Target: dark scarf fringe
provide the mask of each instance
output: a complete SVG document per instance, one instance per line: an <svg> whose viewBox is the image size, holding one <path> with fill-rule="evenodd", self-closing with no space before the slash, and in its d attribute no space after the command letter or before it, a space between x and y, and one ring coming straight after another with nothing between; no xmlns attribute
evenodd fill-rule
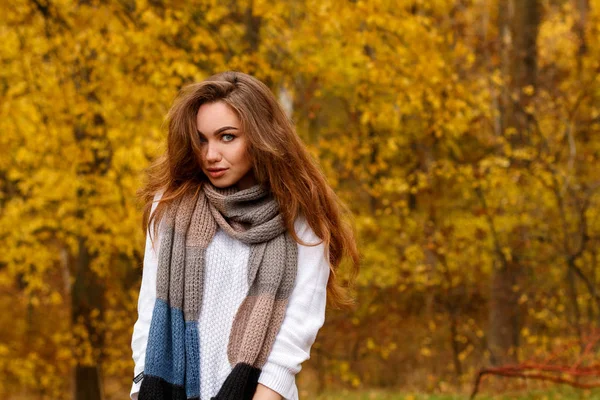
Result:
<svg viewBox="0 0 600 400"><path fill-rule="evenodd" d="M138 395L138 399L151 400L199 400L199 396L191 399L187 399L185 388L182 386L173 384L168 382L162 378L150 375L144 375L143 382L140 388L140 391Z"/></svg>
<svg viewBox="0 0 600 400"><path fill-rule="evenodd" d="M252 400L256 391L261 370L245 363L239 363L233 368L216 396L211 398L211 400ZM138 395L138 399L142 400L200 400L199 397L187 398L185 388L182 386L170 383L159 377L151 375L144 375L142 384Z"/></svg>
<svg viewBox="0 0 600 400"><path fill-rule="evenodd" d="M261 370L245 363L238 363L233 369L226 379L218 393L215 397L211 398L211 400L252 400L256 390Z"/></svg>

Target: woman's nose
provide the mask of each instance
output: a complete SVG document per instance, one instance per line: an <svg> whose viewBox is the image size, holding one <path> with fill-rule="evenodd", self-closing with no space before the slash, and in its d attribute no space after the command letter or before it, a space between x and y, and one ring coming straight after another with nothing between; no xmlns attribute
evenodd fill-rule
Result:
<svg viewBox="0 0 600 400"><path fill-rule="evenodd" d="M221 155L217 145L207 143L205 147L206 151L205 158L207 162L216 162L220 161L221 157Z"/></svg>

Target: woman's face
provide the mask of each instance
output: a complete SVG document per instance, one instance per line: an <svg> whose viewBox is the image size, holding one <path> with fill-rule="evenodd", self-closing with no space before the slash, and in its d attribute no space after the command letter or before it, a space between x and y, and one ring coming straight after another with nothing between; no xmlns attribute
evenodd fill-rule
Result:
<svg viewBox="0 0 600 400"><path fill-rule="evenodd" d="M247 189L256 183L252 168L252 161L248 153L248 141L245 133L241 131L240 122L235 112L225 103L221 101L210 103L204 103L199 108L196 123L201 145L201 169L215 187L224 188L235 185L240 189Z"/></svg>

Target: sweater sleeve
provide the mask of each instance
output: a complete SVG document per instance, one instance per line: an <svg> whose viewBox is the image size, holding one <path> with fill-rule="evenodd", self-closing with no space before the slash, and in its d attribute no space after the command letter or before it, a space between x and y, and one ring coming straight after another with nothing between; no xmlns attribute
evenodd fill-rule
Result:
<svg viewBox="0 0 600 400"><path fill-rule="evenodd" d="M156 297L156 285L158 261L157 255L160 241L155 238L153 248L149 233L153 227L149 227L146 237L145 253L144 256L141 285L139 293L137 309L138 313L138 318L134 325L131 342L132 353L132 357L134 361L134 377L137 377L140 373L144 371L146 349L151 320ZM137 400L141 384L141 379L137 379L137 384L134 380L130 393L131 400ZM160 197L160 193L154 196L154 202L151 209L152 213L157 205L157 201Z"/></svg>
<svg viewBox="0 0 600 400"><path fill-rule="evenodd" d="M286 400L298 399L295 376L301 369L301 364L310 358L310 349L314 342L318 332L324 323L326 303L326 288L330 273L328 258L323 243L316 246L306 246L298 244L298 266L295 284L289 299L284 318L269 355L260 375L258 382L279 393ZM301 240L307 243L317 243L321 241L314 233L304 218L299 216L295 224L296 231Z"/></svg>

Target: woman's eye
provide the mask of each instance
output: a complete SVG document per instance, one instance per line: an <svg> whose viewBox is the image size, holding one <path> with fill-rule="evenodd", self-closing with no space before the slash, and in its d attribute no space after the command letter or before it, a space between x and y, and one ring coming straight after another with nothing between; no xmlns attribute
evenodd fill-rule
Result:
<svg viewBox="0 0 600 400"><path fill-rule="evenodd" d="M226 142L232 141L235 137L234 135L230 134L224 134L222 137L222 139Z"/></svg>

